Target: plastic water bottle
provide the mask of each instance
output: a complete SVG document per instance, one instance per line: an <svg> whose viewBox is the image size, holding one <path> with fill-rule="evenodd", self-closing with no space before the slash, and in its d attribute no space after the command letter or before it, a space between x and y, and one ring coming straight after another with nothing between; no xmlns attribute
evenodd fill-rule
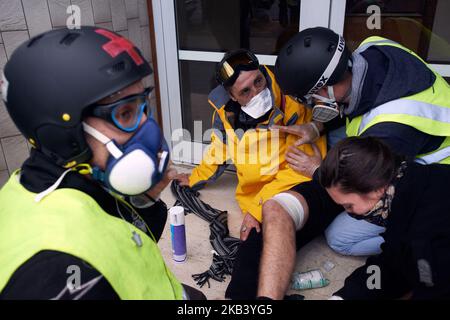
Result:
<svg viewBox="0 0 450 320"><path fill-rule="evenodd" d="M292 275L291 288L295 290L300 290L318 288L325 287L330 283L328 279L324 278L322 272L318 269L316 270L312 270L308 272L300 273L296 272Z"/></svg>
<svg viewBox="0 0 450 320"><path fill-rule="evenodd" d="M171 237L173 256L174 261L179 263L185 261L187 256L186 241L185 225L185 221L184 208L180 206L174 206L169 211L170 223Z"/></svg>

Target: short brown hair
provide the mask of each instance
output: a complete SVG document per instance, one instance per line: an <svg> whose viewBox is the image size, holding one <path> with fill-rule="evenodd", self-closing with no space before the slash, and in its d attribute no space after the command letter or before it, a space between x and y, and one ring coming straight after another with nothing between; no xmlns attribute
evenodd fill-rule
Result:
<svg viewBox="0 0 450 320"><path fill-rule="evenodd" d="M353 193L366 194L388 185L394 178L401 159L392 152L389 147L376 138L368 137L351 137L343 140L336 144L330 151L326 157L319 170L319 182L325 188L335 187L337 186L345 193Z"/></svg>

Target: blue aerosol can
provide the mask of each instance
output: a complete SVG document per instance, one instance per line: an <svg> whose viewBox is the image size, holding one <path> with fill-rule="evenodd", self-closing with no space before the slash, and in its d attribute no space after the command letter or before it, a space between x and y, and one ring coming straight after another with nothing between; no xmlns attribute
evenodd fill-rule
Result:
<svg viewBox="0 0 450 320"><path fill-rule="evenodd" d="M171 237L173 256L174 262L185 262L187 255L186 240L185 223L185 219L184 208L180 206L174 206L169 211L170 223Z"/></svg>

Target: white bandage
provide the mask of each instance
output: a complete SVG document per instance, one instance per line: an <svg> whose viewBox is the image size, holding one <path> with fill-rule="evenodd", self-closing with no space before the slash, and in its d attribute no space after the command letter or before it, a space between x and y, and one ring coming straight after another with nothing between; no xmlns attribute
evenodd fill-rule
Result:
<svg viewBox="0 0 450 320"><path fill-rule="evenodd" d="M303 226L305 222L304 211L303 207L300 201L293 195L289 193L281 193L276 195L271 199L275 201L290 215L294 222L296 230L300 230Z"/></svg>

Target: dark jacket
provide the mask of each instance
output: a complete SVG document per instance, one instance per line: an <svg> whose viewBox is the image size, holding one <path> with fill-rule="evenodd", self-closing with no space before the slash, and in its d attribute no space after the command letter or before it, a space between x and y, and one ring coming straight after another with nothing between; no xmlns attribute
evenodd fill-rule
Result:
<svg viewBox="0 0 450 320"><path fill-rule="evenodd" d="M412 299L431 299L450 298L450 189L448 185L450 178L450 167L446 165L435 164L426 166L414 163L409 163L405 173L398 183L387 223L386 231L380 235L385 239L380 255L370 257L364 266L357 269L346 279L344 287L334 294L346 299L395 299L412 292ZM380 289L368 289L367 282L374 284L374 271L367 268L377 265L380 269Z"/></svg>
<svg viewBox="0 0 450 320"><path fill-rule="evenodd" d="M436 78L432 71L419 59L401 49L390 46L372 46L360 54L367 64L367 72L361 83L352 85L353 89L351 99L358 102L347 116L350 120L365 113L387 102L412 95L423 91L432 86ZM433 136L406 125L392 122L383 122L370 127L361 136L369 136L381 139L396 153L412 159L419 154L424 154L435 150L444 142L445 137ZM356 90L356 86L362 86L361 90ZM360 92L359 97L356 92Z"/></svg>

